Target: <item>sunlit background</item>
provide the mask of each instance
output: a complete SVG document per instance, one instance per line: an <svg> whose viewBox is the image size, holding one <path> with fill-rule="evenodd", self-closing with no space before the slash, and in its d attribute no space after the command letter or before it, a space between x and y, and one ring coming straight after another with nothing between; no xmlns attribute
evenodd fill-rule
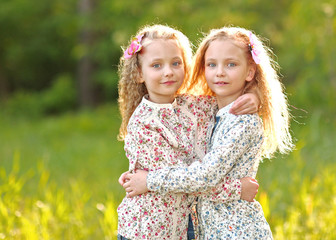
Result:
<svg viewBox="0 0 336 240"><path fill-rule="evenodd" d="M260 186L257 198L261 203L266 217L271 226L275 239L336 239L336 63L336 0L280 0L276 1L258 0L139 0L135 1L119 0L51 0L45 1L29 0L0 0L0 239L116 239L117 219L116 209L125 193L117 182L119 175L129 167L123 151L123 143L116 141L120 122L117 103L118 64L122 49L141 26L154 23L167 24L180 30L188 36L196 48L200 38L211 29L229 25L245 27L264 37L276 56L281 67L282 81L286 87L292 116L291 130L297 148L289 155L278 155L273 159L264 161L257 176Z"/></svg>

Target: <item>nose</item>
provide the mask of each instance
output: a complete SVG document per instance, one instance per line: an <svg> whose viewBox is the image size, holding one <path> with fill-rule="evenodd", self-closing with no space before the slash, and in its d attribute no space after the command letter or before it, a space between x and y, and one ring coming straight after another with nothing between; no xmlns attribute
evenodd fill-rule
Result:
<svg viewBox="0 0 336 240"><path fill-rule="evenodd" d="M225 71L224 70L222 67L218 66L216 72L216 76L219 77L223 77L225 75Z"/></svg>
<svg viewBox="0 0 336 240"><path fill-rule="evenodd" d="M171 77L173 75L173 71L171 67L172 66L166 66L164 69L164 76L167 77Z"/></svg>

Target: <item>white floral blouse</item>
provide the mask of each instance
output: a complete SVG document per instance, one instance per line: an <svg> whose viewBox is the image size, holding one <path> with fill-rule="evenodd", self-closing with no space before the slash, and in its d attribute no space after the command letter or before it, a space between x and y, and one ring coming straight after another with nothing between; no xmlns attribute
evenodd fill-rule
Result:
<svg viewBox="0 0 336 240"><path fill-rule="evenodd" d="M219 110L216 116L216 125L213 131L210 143L210 150L203 159L203 163L195 162L186 168L176 167L164 168L154 172L150 172L147 178L147 184L150 190L164 194L168 192L198 192L203 191L198 203L199 229L200 239L272 239L272 234L269 226L263 214L262 206L256 201L250 202L242 200L238 200L223 202L224 201L214 199L208 189L209 186L214 186L220 181L228 177L235 178L242 178L247 176L254 177L256 176L258 166L261 159L260 152L263 140L263 129L261 120L257 114L235 116L228 112L233 103Z"/></svg>
<svg viewBox="0 0 336 240"><path fill-rule="evenodd" d="M187 167L194 160L203 158L205 154L207 145L207 138L206 134L209 124L213 123L214 116L217 109L215 99L210 97L197 97L186 95L177 96L173 104L158 104L148 101L145 97L136 109L131 118L128 125L128 133L125 139L124 149L129 160L129 170L133 172L134 168L152 171L167 167L182 166ZM163 194L156 192L149 192L132 198L124 198L118 208L118 233L124 237L131 239L187 239L187 233L188 217L191 205L195 199L194 195L188 195L184 193L173 193ZM213 191L218 199L240 199L240 180L229 180L218 185Z"/></svg>

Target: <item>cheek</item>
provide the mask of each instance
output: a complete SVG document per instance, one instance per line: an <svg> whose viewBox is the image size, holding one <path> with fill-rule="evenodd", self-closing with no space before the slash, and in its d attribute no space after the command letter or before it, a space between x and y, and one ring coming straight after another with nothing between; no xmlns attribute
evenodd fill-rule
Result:
<svg viewBox="0 0 336 240"><path fill-rule="evenodd" d="M161 76L161 72L153 70L150 70L146 72L147 77L150 78L156 79L157 78Z"/></svg>
<svg viewBox="0 0 336 240"><path fill-rule="evenodd" d="M177 74L179 77L179 79L180 77L183 82L185 76L185 72L183 68L177 71Z"/></svg>
<svg viewBox="0 0 336 240"><path fill-rule="evenodd" d="M209 80L213 79L213 71L205 69L204 74L204 75L206 79L206 81L211 81Z"/></svg>
<svg viewBox="0 0 336 240"><path fill-rule="evenodd" d="M243 79L245 79L245 75L243 73L236 71L232 71L227 74L230 78L238 80Z"/></svg>

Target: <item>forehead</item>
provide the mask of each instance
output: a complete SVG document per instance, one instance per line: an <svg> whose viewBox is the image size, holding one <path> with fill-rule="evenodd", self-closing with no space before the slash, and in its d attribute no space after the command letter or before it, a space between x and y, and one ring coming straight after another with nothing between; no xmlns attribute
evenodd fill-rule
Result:
<svg viewBox="0 0 336 240"><path fill-rule="evenodd" d="M153 55L157 56L155 57L159 57L176 56L181 57L182 53L181 49L178 45L177 41L173 39L156 39L144 44L143 53L142 55L147 57Z"/></svg>
<svg viewBox="0 0 336 240"><path fill-rule="evenodd" d="M205 53L205 58L231 58L233 57L238 58L245 57L245 50L243 44L239 42L232 39L216 39L210 43L208 48Z"/></svg>

